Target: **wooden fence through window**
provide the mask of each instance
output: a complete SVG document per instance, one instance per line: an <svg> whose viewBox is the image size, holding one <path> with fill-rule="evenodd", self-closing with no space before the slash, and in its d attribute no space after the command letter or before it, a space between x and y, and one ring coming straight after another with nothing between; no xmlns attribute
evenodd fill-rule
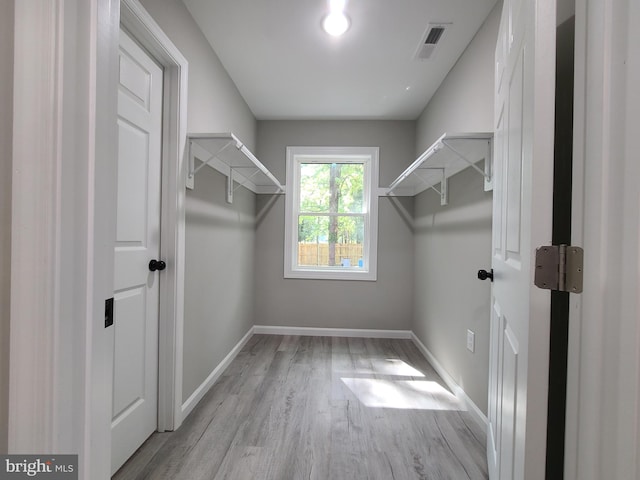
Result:
<svg viewBox="0 0 640 480"><path fill-rule="evenodd" d="M329 243L298 243L298 265L305 266L329 266ZM349 262L350 266L355 267L359 266L359 262L363 257L363 244L335 244L335 265L344 265L346 260Z"/></svg>

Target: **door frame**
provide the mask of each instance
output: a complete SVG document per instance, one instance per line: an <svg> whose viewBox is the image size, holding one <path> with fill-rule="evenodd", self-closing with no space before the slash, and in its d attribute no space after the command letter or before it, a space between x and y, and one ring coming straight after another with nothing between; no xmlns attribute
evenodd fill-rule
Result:
<svg viewBox="0 0 640 480"><path fill-rule="evenodd" d="M163 67L164 73L162 144L161 222L160 258L167 259L168 267L163 274L160 284L158 384L158 431L174 430L182 424L182 384L185 250L185 187L186 175L185 162L187 111L188 62L137 0L122 0L120 14L121 24L136 41Z"/></svg>
<svg viewBox="0 0 640 480"><path fill-rule="evenodd" d="M8 449L10 453L35 454L66 452L79 454L79 478L109 478L111 458L111 413L113 382L113 328L105 328L105 300L113 295L113 241L115 237L118 47L121 21L165 68L165 120L163 128L163 182L161 254L170 261L161 292L160 363L159 428L176 428L182 423L182 340L184 289L185 177L188 63L137 0L33 0L15 3L14 24L12 187L9 401Z"/></svg>
<svg viewBox="0 0 640 480"><path fill-rule="evenodd" d="M632 88L640 83L640 35L634 26L640 22L640 5L633 0L576 0L576 44L575 79L572 243L585 248L584 294L571 296L568 368L565 473L565 479L597 480L601 478L640 478L640 464L636 457L640 442L640 427L637 421L640 410L640 306L637 293L640 289L640 218L638 214L640 166L637 161L635 146L640 108L640 95Z"/></svg>
<svg viewBox="0 0 640 480"><path fill-rule="evenodd" d="M10 317L9 453L38 454L60 452L79 454L79 478L106 478L110 471L110 443L113 329L105 328L105 301L113 292L113 243L115 236L115 193L117 146L117 66L120 0L34 0L27 2L16 1L14 14L12 220Z"/></svg>

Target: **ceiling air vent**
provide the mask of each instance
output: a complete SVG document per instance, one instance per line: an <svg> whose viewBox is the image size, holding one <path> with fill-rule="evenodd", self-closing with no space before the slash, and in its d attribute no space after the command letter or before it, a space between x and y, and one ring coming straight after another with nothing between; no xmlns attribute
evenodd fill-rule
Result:
<svg viewBox="0 0 640 480"><path fill-rule="evenodd" d="M432 59L438 45L441 41L446 31L452 24L444 24L440 23L438 24L429 24L426 32L420 44L419 45L415 55L415 59L420 60L428 60Z"/></svg>

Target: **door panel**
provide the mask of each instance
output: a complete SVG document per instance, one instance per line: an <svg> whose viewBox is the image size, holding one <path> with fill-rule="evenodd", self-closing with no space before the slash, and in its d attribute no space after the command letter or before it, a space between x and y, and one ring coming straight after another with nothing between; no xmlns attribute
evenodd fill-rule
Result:
<svg viewBox="0 0 640 480"><path fill-rule="evenodd" d="M521 260L520 253L521 246L520 241L521 229L522 187L522 161L523 157L522 146L523 84L522 57L520 54L509 82L508 103L508 121L509 125L506 138L508 139L508 161L506 165L506 190L507 194L506 203L506 258L511 261L513 266L518 268Z"/></svg>
<svg viewBox="0 0 640 480"><path fill-rule="evenodd" d="M148 63L144 59L138 60L133 56L138 55L136 51L130 52L125 49L121 49L119 62L120 68L120 91L128 95L142 107L145 111L150 112L152 108L151 103L151 95L152 73L147 67Z"/></svg>
<svg viewBox="0 0 640 480"><path fill-rule="evenodd" d="M505 167L503 161L506 141L507 137L504 133L504 127L505 115L504 108L501 108L497 114L496 129L494 136L494 164L493 168L494 174L494 185L502 180ZM504 188L494 188L493 201L494 203L492 232L493 256L502 257L502 240L503 232L502 227L504 220L503 218L502 199Z"/></svg>
<svg viewBox="0 0 640 480"><path fill-rule="evenodd" d="M144 322L124 321L118 324L118 338L115 344L114 373L114 389L113 412L113 422L118 423L123 415L127 414L129 409L136 408L145 400L145 349L138 347L146 345L144 340L146 331ZM115 297L115 318L122 319L127 319L145 318L147 299L146 290L145 286L118 293Z"/></svg>
<svg viewBox="0 0 640 480"><path fill-rule="evenodd" d="M490 360L489 371L494 373L489 378L488 418L494 420L489 422L488 429L487 452L490 478L497 478L497 472L499 445L500 416L502 396L500 390L502 386L498 379L502 377L502 320L499 305L494 302L492 305L490 335Z"/></svg>
<svg viewBox="0 0 640 480"><path fill-rule="evenodd" d="M502 358L502 379L500 436L501 440L500 451L500 456L501 462L500 466L501 478L509 479L514 478L514 452L517 447L516 442L516 419L517 401L518 369L518 353L517 340L506 319L502 318L500 323L504 326L502 338L503 344L501 349L503 353Z"/></svg>
<svg viewBox="0 0 640 480"><path fill-rule="evenodd" d="M114 308L115 312L114 377L112 432L112 474L116 471L157 428L159 272L149 272L149 260L158 258L160 249L160 204L162 89L162 69L125 33L121 31L120 46L120 80L118 98L118 129L119 133L118 164L117 219L114 270Z"/></svg>
<svg viewBox="0 0 640 480"><path fill-rule="evenodd" d="M494 273L492 293L487 457L491 480L542 480L544 476L546 437L550 303L550 295L533 286L535 246L550 243L552 222L554 103L555 39L555 0L505 0L496 48L494 187L492 266Z"/></svg>
<svg viewBox="0 0 640 480"><path fill-rule="evenodd" d="M117 228L117 242L130 242L135 245L149 247L146 243L147 211L147 190L146 185L149 166L149 133L119 118L118 122L119 142Z"/></svg>

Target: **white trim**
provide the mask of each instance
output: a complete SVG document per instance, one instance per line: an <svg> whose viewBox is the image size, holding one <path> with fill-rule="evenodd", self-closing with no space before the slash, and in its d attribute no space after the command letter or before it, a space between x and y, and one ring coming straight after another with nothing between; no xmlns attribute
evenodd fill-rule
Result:
<svg viewBox="0 0 640 480"><path fill-rule="evenodd" d="M104 303L113 291L113 247L111 240L115 231L114 192L117 145L116 115L117 55L119 0L89 0L78 2L55 0L15 2L15 13L12 208L12 249L9 448L12 453L66 452L79 454L79 478L107 478L110 468L111 364L107 355L112 346L112 330L104 329Z"/></svg>
<svg viewBox="0 0 640 480"><path fill-rule="evenodd" d="M63 164L62 111L65 106L62 89L64 45L63 38L64 5L60 0L33 2L15 2L13 143L10 338L9 431L9 452L52 451L56 443L56 386L60 380L56 356L60 340L60 291L58 282L62 278L69 279L63 270L60 233L62 188L60 174Z"/></svg>
<svg viewBox="0 0 640 480"><path fill-rule="evenodd" d="M640 8L635 0L576 1L576 81L575 90L572 243L585 248L585 268L584 294L571 296L567 399L567 420L565 478L596 480L603 478L640 478L640 466L638 462L640 395L640 344L638 291L640 287L639 258L640 219L638 215L640 189L637 179L640 172L636 144L640 100L636 86L640 77L638 31L635 27L640 20Z"/></svg>
<svg viewBox="0 0 640 480"><path fill-rule="evenodd" d="M286 150L286 182L284 260L284 278L371 281L377 281L378 208L379 194L379 147L340 147L288 146ZM297 265L298 223L299 186L300 182L298 164L305 162L314 162L317 157L318 163L327 163L327 159L334 157L345 159L345 163L365 163L364 182L364 195L366 204L364 208L364 239L363 252L364 268L334 267L303 267ZM304 156L304 160L297 159Z"/></svg>
<svg viewBox="0 0 640 480"><path fill-rule="evenodd" d="M576 2L575 9L574 111L572 168L571 245L584 246L583 227L585 199L584 159L586 143L585 139L587 70L587 2ZM584 447L579 442L579 436L583 433L579 427L580 395L580 362L582 338L581 317L581 295L570 295L568 340L566 402L564 477L570 479L578 479L578 449ZM590 402L596 399L585 399Z"/></svg>
<svg viewBox="0 0 640 480"><path fill-rule="evenodd" d="M116 236L116 202L118 138L117 121L118 56L120 0L92 0L85 2L76 2L77 7L91 3L90 21L90 61L79 59L74 64L76 77L85 74L90 75L89 100L96 105L89 105L90 117L88 139L87 175L78 184L87 184L88 192L88 239L86 256L87 268L87 286L86 317L88 321L85 352L78 356L78 368L84 368L85 378L84 438L82 451L86 452L80 463L80 478L107 478L111 469L111 437L113 362L113 328L104 328L104 313L105 299L113 296L114 280L114 253L113 242ZM81 35L72 36L67 24L64 35L69 34L75 49L85 41ZM71 80L68 87L72 98L82 98L82 94L75 89L75 83ZM77 129L73 132L75 148L83 141L83 134ZM85 25L83 18L70 16L69 21L76 25ZM84 199L75 195L72 202L81 203Z"/></svg>
<svg viewBox="0 0 640 480"><path fill-rule="evenodd" d="M445 382L455 395L467 409L477 423L486 430L488 427L488 419L486 416L457 383L438 361L435 357L412 331L411 338L416 346L435 370Z"/></svg>
<svg viewBox="0 0 640 480"><path fill-rule="evenodd" d="M254 333L254 327L251 327L244 336L229 353L214 369L205 380L181 406L181 414L183 419L187 417L202 399L219 378L229 366L234 359L247 343Z"/></svg>
<svg viewBox="0 0 640 480"><path fill-rule="evenodd" d="M158 431L173 430L179 427L183 419L182 396L182 381L183 347L185 251L185 198L186 166L185 155L186 149L188 62L137 0L121 0L121 22L134 38L164 67L163 133L162 203L161 258L166 259L169 267L164 273L161 281L160 306L158 400Z"/></svg>
<svg viewBox="0 0 640 480"><path fill-rule="evenodd" d="M252 332L256 334L279 335L319 336L336 337L373 338L398 339L410 339L413 332L406 330L387 330L365 329L327 328L304 327L284 326L277 326L255 325Z"/></svg>

